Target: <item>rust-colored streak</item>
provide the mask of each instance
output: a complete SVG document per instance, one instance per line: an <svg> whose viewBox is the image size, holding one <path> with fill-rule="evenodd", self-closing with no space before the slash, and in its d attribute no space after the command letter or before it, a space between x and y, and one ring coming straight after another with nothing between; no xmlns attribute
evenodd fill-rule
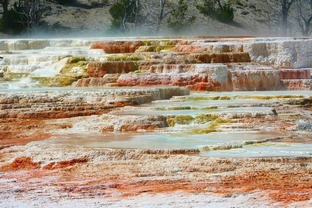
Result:
<svg viewBox="0 0 312 208"><path fill-rule="evenodd" d="M11 171L26 170L39 169L41 167L41 163L39 162L33 162L32 158L30 157L24 156L16 158L16 159L11 163L7 165L1 167L0 170L3 171Z"/></svg>

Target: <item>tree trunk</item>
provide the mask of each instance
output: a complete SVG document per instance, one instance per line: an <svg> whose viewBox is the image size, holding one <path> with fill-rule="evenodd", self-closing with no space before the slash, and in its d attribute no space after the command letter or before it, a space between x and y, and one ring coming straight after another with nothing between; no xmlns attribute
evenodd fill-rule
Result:
<svg viewBox="0 0 312 208"><path fill-rule="evenodd" d="M3 9L3 29L5 33L8 32L8 19L9 21L8 16L8 0L3 0L1 1L0 1L2 5Z"/></svg>
<svg viewBox="0 0 312 208"><path fill-rule="evenodd" d="M287 34L288 18L289 10L294 0L281 0L282 12L282 32L285 37Z"/></svg>
<svg viewBox="0 0 312 208"><path fill-rule="evenodd" d="M157 32L155 33L159 32L160 26L162 21L164 17L163 18L164 13L164 9L166 2L165 0L161 0L159 1L160 3L160 9L159 14L157 20L155 32Z"/></svg>

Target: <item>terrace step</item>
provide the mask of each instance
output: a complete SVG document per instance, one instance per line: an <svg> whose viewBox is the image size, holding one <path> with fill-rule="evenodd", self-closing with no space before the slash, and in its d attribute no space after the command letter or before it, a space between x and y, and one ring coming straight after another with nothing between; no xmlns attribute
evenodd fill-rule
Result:
<svg viewBox="0 0 312 208"><path fill-rule="evenodd" d="M133 71L135 71L137 68L134 62L130 61L121 61L113 62L109 61L107 62L90 62L88 65L87 72L90 77L102 77L106 74L127 73Z"/></svg>
<svg viewBox="0 0 312 208"><path fill-rule="evenodd" d="M281 82L282 85L285 90L312 90L312 79L282 79Z"/></svg>
<svg viewBox="0 0 312 208"><path fill-rule="evenodd" d="M311 73L310 69L282 69L284 70L279 70L280 74L280 78L283 79L311 79Z"/></svg>

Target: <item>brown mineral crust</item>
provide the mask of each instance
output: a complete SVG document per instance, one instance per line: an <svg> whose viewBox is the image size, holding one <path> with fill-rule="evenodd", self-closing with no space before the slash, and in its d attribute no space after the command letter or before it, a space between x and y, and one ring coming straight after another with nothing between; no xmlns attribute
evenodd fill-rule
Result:
<svg viewBox="0 0 312 208"><path fill-rule="evenodd" d="M235 71L231 71L231 74L233 86L233 90L238 91L249 91L254 90L258 91L269 90L281 90L282 86L279 75L279 71L277 70L265 70L267 71L261 70L233 70Z"/></svg>
<svg viewBox="0 0 312 208"><path fill-rule="evenodd" d="M311 79L311 74L310 69L289 69L285 70L285 69L283 70L279 70L280 74L280 79Z"/></svg>
<svg viewBox="0 0 312 208"><path fill-rule="evenodd" d="M207 182L202 182L186 180L167 180L163 179L165 180L147 180L139 181L131 183L121 183L115 188L118 190L122 192L123 192L123 197L125 197L130 196L134 194L136 195L144 193L168 193L172 192L179 191L194 193L206 192L205 190L210 184Z"/></svg>
<svg viewBox="0 0 312 208"><path fill-rule="evenodd" d="M152 65L157 65L163 62L161 60L157 60L151 59L153 60L143 61L138 61L137 64L138 64L138 68L142 71L148 71Z"/></svg>
<svg viewBox="0 0 312 208"><path fill-rule="evenodd" d="M107 83L104 78L81 78L83 79L79 79L75 85L75 87L94 87L105 86Z"/></svg>
<svg viewBox="0 0 312 208"><path fill-rule="evenodd" d="M201 63L211 63L211 55L208 53L191 53L186 57L190 60L193 60L196 64L196 62Z"/></svg>
<svg viewBox="0 0 312 208"><path fill-rule="evenodd" d="M182 42L182 41L178 44L177 44L173 50L173 51L180 52L199 53L207 52L212 53L243 53L243 45L238 43L239 44L223 44L219 45L203 43L196 42L192 43Z"/></svg>
<svg viewBox="0 0 312 208"><path fill-rule="evenodd" d="M312 90L312 79L285 79L281 80L281 82L284 87L284 89L289 90Z"/></svg>
<svg viewBox="0 0 312 208"><path fill-rule="evenodd" d="M139 56L137 55L148 57L147 60L137 61L139 62L137 62L141 70L148 70L148 66L160 64L186 64L203 63L197 59L190 53L180 53L176 52L164 53L154 52L150 52L148 53L139 53L135 55Z"/></svg>
<svg viewBox="0 0 312 208"><path fill-rule="evenodd" d="M154 65L150 65L147 71L150 73L180 73L190 71L194 71L194 65L188 64L152 64Z"/></svg>
<svg viewBox="0 0 312 208"><path fill-rule="evenodd" d="M229 56L230 62L234 63L239 62L248 62L252 61L250 59L249 53L245 52L241 52L243 53L230 53Z"/></svg>
<svg viewBox="0 0 312 208"><path fill-rule="evenodd" d="M175 86L182 86L193 85L197 83L207 79L207 77L205 75L201 77L202 76L188 74L185 76L171 76L170 79L171 77L170 83Z"/></svg>
<svg viewBox="0 0 312 208"><path fill-rule="evenodd" d="M11 119L15 118L22 119L31 119L38 120L42 119L63 118L67 118L80 116L97 115L102 114L108 112L108 110L112 107L105 105L101 105L95 106L91 104L85 104L77 103L76 105L68 104L59 105L58 107L46 107L46 109L39 109L35 111L30 108L30 109L24 108L26 109L20 110L22 109L16 108L11 110L7 110L7 113L0 114L0 119ZM45 107L44 104L43 107Z"/></svg>
<svg viewBox="0 0 312 208"><path fill-rule="evenodd" d="M255 115L253 116L244 115L243 117L239 118L234 118L239 115L237 115L232 118L237 125L237 128L244 128L249 129L247 128L254 129L260 129L266 126L269 128L274 126L274 129L277 131L283 132L287 132L291 129L295 129L296 125L295 123L290 121L281 119L277 116L266 116L265 118L260 116ZM276 108L277 112L283 114L283 111L278 108Z"/></svg>
<svg viewBox="0 0 312 208"><path fill-rule="evenodd" d="M127 150L107 150L107 154L97 150L93 153L80 150L77 159L63 160L50 162L41 168L43 162L33 162L32 157L25 156L17 158L11 164L3 166L1 170L5 171L2 176L3 179L17 179L15 185L19 185L24 197L32 196L33 190L37 190L38 186L43 187L48 185L50 191L57 191L59 196L71 196L88 198L103 195L107 197L119 196L128 197L132 195L164 193L172 193L178 191L189 193L214 193L224 195L253 193L266 194L275 202L281 202L281 207L289 203L307 201L312 197L311 158L294 159L288 158L260 158L250 159L246 158L228 159L219 159L182 155L178 153L175 155L163 152ZM96 162L86 157L80 157L81 154L85 154L96 160ZM64 152L62 158L70 152L79 150L69 150ZM9 186L4 184L0 186L9 190ZM46 157L44 151L40 151L42 157ZM20 165L21 161L26 164Z"/></svg>
<svg viewBox="0 0 312 208"><path fill-rule="evenodd" d="M242 174L237 174L234 176L229 176L221 177L221 182L194 180L176 180L178 181L170 180L161 180L137 182L134 184L123 184L121 187L122 191L128 190L129 193L143 193L148 192L152 193L165 192L180 190L192 192L209 192L209 191L220 194L245 193L257 191L266 191L273 200L276 201L286 203L297 201L305 201L312 198L312 183L311 172L307 171L296 171L288 173L282 173L277 170L260 170L258 171L246 171Z"/></svg>
<svg viewBox="0 0 312 208"><path fill-rule="evenodd" d="M307 107L311 107L312 105L312 97L308 98L305 98L292 100L286 101L287 104L292 105L298 105Z"/></svg>
<svg viewBox="0 0 312 208"><path fill-rule="evenodd" d="M171 80L172 76L168 74L130 74L125 76L121 76L117 81L116 84L122 86L144 86L163 85L170 85L168 84L174 85L174 84ZM178 79L177 77L176 80Z"/></svg>
<svg viewBox="0 0 312 208"><path fill-rule="evenodd" d="M32 158L26 156L22 156L17 158L11 163L7 165L2 166L0 169L2 171L11 171L26 170L39 169L41 167L41 163L39 162L34 162L33 163Z"/></svg>
<svg viewBox="0 0 312 208"><path fill-rule="evenodd" d="M123 62L90 62L88 65L87 72L90 77L101 78L105 75L108 74L128 73L129 72L134 71L137 69L134 63L132 62L125 62L121 61Z"/></svg>
<svg viewBox="0 0 312 208"><path fill-rule="evenodd" d="M173 51L180 52L191 52L195 53L206 52L209 50L206 48L201 47L203 46L197 45L177 45L173 50Z"/></svg>
<svg viewBox="0 0 312 208"><path fill-rule="evenodd" d="M114 107L118 108L117 107L131 106L132 105L131 101L116 101L113 103Z"/></svg>
<svg viewBox="0 0 312 208"><path fill-rule="evenodd" d="M24 145L30 142L35 141L44 140L49 138L53 135L49 133L35 132L30 133L27 131L22 131L16 130L18 131L8 132L1 132L0 135L0 145Z"/></svg>
<svg viewBox="0 0 312 208"><path fill-rule="evenodd" d="M10 121L6 120L1 120L0 133L0 145L6 145L10 144L17 145L23 145L29 143L27 142L42 140L49 138L51 135L50 133L42 132L42 128L43 129L47 127L44 120L21 120L17 119L17 120ZM57 128L68 128L61 124L56 127Z"/></svg>
<svg viewBox="0 0 312 208"><path fill-rule="evenodd" d="M193 85L189 85L187 86L189 90L198 91L216 91L214 90L218 88L219 87L215 87L212 83L203 82L199 82L201 83L197 83Z"/></svg>
<svg viewBox="0 0 312 208"><path fill-rule="evenodd" d="M151 86L162 85L183 86L187 86L191 90L200 90L221 91L229 91L231 87L231 81L229 78L228 83L220 83L209 78L208 75L202 74L196 74L184 73L182 74L134 74L122 76L117 80L116 84L119 86Z"/></svg>
<svg viewBox="0 0 312 208"><path fill-rule="evenodd" d="M123 132L131 132L136 131L141 129L146 130L154 130L154 129L162 127L161 125L156 126L158 125L148 124L137 125L129 124L125 124L120 127L120 131Z"/></svg>
<svg viewBox="0 0 312 208"><path fill-rule="evenodd" d="M102 134L109 132L114 132L114 126L113 125L109 125L109 126L104 127L101 129L101 133L104 133Z"/></svg>
<svg viewBox="0 0 312 208"><path fill-rule="evenodd" d="M135 132L139 130L151 131L157 129L167 127L168 125L166 121L166 117L162 116L149 116L142 118L135 116L134 117L130 116L126 116L116 125L109 123L105 124L102 128L101 132L103 133L116 131L123 132Z"/></svg>
<svg viewBox="0 0 312 208"><path fill-rule="evenodd" d="M231 192L234 190L241 192L249 192L257 190L263 190L270 191L269 196L276 201L284 202L303 201L308 200L312 198L312 180L310 171L298 171L287 173L288 172L283 173L279 171L274 170L264 171L259 170L257 171L253 171L247 172L241 175L226 177L222 179L222 183L216 186L221 186L217 193L222 193Z"/></svg>
<svg viewBox="0 0 312 208"><path fill-rule="evenodd" d="M210 56L207 61L206 63L209 63L209 59L211 63L227 63L244 62L250 62L250 58L248 53L224 53L218 54L214 53L209 55Z"/></svg>
<svg viewBox="0 0 312 208"><path fill-rule="evenodd" d="M61 169L73 166L80 163L84 163L88 162L88 159L86 158L81 158L79 159L75 159L64 161L55 162L51 162L48 164L43 166L42 169L46 170L50 170Z"/></svg>
<svg viewBox="0 0 312 208"><path fill-rule="evenodd" d="M105 53L134 53L140 46L144 45L143 41L109 41L107 42L100 42L92 45L91 48L92 49L103 49Z"/></svg>
<svg viewBox="0 0 312 208"><path fill-rule="evenodd" d="M141 71L148 71L151 73L157 73L156 69L160 69L159 67L166 65L166 67L171 67L167 65L173 64L172 65L173 68L176 65L180 65L180 67L189 68L193 68L192 64L209 63L231 63L250 62L250 58L248 53L244 52L245 53L162 53L164 54L155 53L145 54L145 56L150 56L154 59L151 60L139 61L137 63Z"/></svg>

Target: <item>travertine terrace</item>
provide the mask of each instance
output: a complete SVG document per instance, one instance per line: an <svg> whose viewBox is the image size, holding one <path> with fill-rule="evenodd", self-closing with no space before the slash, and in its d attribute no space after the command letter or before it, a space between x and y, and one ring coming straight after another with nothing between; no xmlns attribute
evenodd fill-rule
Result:
<svg viewBox="0 0 312 208"><path fill-rule="evenodd" d="M48 39L14 39L0 40L0 207L100 207L217 207L312 207L312 95L311 91L312 40L308 38L216 37L142 37L138 38Z"/></svg>

